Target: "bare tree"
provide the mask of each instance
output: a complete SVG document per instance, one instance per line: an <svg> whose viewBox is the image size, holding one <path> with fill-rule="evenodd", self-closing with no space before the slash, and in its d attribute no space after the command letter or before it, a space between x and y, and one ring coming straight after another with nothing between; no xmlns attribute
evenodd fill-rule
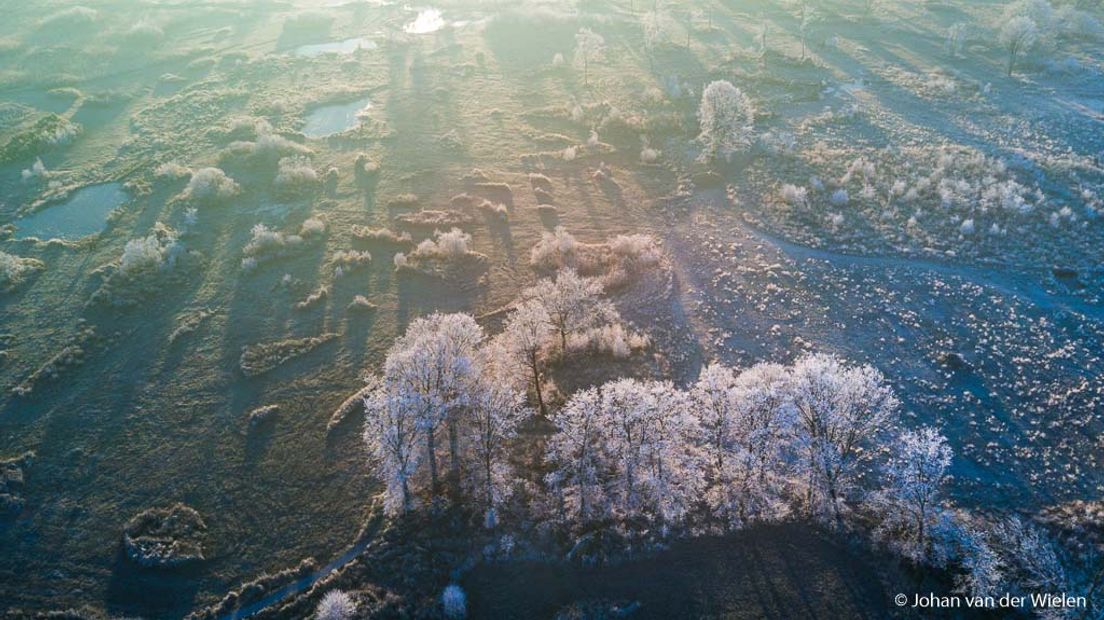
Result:
<svg viewBox="0 0 1104 620"><path fill-rule="evenodd" d="M588 28L584 27L579 30L575 35L576 43L576 48L575 57L576 63L582 63L584 70L584 85L589 85L589 63L591 59L601 52L604 47L605 41L603 37Z"/></svg>
<svg viewBox="0 0 1104 620"><path fill-rule="evenodd" d="M1016 16L1006 21L1000 31L999 40L1008 52L1007 69L1007 76L1012 76L1017 56L1031 49L1037 43L1039 36L1038 26L1034 20L1025 16Z"/></svg>

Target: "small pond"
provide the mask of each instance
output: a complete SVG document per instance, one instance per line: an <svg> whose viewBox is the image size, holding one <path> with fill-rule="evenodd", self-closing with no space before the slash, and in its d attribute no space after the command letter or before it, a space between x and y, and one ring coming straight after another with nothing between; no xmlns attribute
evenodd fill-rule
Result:
<svg viewBox="0 0 1104 620"><path fill-rule="evenodd" d="M77 239L103 231L109 213L127 200L128 196L120 183L106 183L84 187L72 192L65 201L45 207L14 222L18 238L36 237L42 239L58 238L68 240Z"/></svg>
<svg viewBox="0 0 1104 620"><path fill-rule="evenodd" d="M349 54L357 51L361 49L369 50L378 47L376 43L370 39L363 37L356 37L339 41L315 44L310 44L298 46L294 51L294 55L301 57L314 57L326 54Z"/></svg>
<svg viewBox="0 0 1104 620"><path fill-rule="evenodd" d="M302 131L307 136L311 138L320 138L340 133L359 126L363 113L372 106L369 98L363 98L352 102L319 106L308 111L305 124Z"/></svg>

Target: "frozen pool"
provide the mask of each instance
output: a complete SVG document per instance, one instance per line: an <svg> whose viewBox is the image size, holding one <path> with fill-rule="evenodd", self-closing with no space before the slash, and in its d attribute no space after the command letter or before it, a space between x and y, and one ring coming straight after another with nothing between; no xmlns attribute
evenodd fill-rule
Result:
<svg viewBox="0 0 1104 620"><path fill-rule="evenodd" d="M319 138L340 133L359 126L362 114L372 106L368 98L364 98L347 103L320 106L309 111L306 118L303 133L310 138Z"/></svg>
<svg viewBox="0 0 1104 620"><path fill-rule="evenodd" d="M69 240L76 239L100 232L104 228L108 214L115 208L126 201L127 195L120 183L107 183L83 187L75 191L63 202L49 206L14 222L18 238L36 237L42 239L60 238Z"/></svg>
<svg viewBox="0 0 1104 620"><path fill-rule="evenodd" d="M326 54L349 54L361 49L375 49L378 45L370 39L363 37L356 37L339 41L316 44L301 45L294 50L295 55L301 57L314 57Z"/></svg>

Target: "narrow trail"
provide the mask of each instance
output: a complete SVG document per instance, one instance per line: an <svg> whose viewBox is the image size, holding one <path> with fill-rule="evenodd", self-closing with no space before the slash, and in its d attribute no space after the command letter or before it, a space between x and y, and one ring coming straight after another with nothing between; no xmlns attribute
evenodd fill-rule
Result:
<svg viewBox="0 0 1104 620"><path fill-rule="evenodd" d="M942 276L959 278L999 292L1007 296L1023 299L1042 309L1054 312L1059 311L1078 314L1095 321L1104 322L1104 307L1068 295L1058 296L1050 294L1029 276L1008 271L952 264L930 259L887 256L862 256L815 248L788 241L762 230L741 223L746 232L763 242L773 246L795 261L806 260L820 260L837 267L896 269L913 272L928 272Z"/></svg>
<svg viewBox="0 0 1104 620"><path fill-rule="evenodd" d="M362 539L326 565L314 572L289 584L253 603L235 610L233 613L222 616L219 620L238 620L247 618L290 597L303 592L310 588L317 582L350 562L362 553L373 540L375 536L364 536Z"/></svg>

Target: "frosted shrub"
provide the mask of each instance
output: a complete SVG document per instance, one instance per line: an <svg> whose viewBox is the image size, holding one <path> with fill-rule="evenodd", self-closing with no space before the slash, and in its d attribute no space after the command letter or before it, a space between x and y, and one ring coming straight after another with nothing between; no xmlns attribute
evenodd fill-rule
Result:
<svg viewBox="0 0 1104 620"><path fill-rule="evenodd" d="M166 162L158 166L154 172L155 176L172 179L180 179L191 176L193 172L191 169L176 162Z"/></svg>
<svg viewBox="0 0 1104 620"><path fill-rule="evenodd" d="M649 346L650 341L646 335L629 331L622 323L611 323L598 327L589 329L583 332L571 335L567 341L567 350L572 353L591 352L611 356L618 359L628 358L633 352L644 350Z"/></svg>
<svg viewBox="0 0 1104 620"><path fill-rule="evenodd" d="M843 206L848 204L849 200L849 196L848 191L844 188L840 188L833 192L830 197L830 201L833 206Z"/></svg>
<svg viewBox="0 0 1104 620"><path fill-rule="evenodd" d="M234 180L227 176L223 170L213 167L207 167L195 171L185 189L184 196L196 200L212 202L222 200L233 196L239 192L239 186Z"/></svg>
<svg viewBox="0 0 1104 620"><path fill-rule="evenodd" d="M642 150L640 156L641 162L647 164L653 164L658 161L660 154L658 150L645 146Z"/></svg>
<svg viewBox="0 0 1104 620"><path fill-rule="evenodd" d="M459 229L454 228L447 232L435 232L434 238L422 241L411 254L411 257L420 258L447 260L455 260L470 254L471 235L466 233Z"/></svg>
<svg viewBox="0 0 1104 620"><path fill-rule="evenodd" d="M407 232L398 233L386 227L378 228L371 228L360 226L354 226L352 230L353 236L363 240L400 245L407 245L412 243L412 236Z"/></svg>
<svg viewBox="0 0 1104 620"><path fill-rule="evenodd" d="M162 224L158 223L150 234L145 237L128 241L121 256L119 266L119 273L127 278L140 273L147 272L172 269L175 265L177 259L183 248L178 244L176 232Z"/></svg>
<svg viewBox="0 0 1104 620"><path fill-rule="evenodd" d="M50 174L40 158L36 158L35 163L30 168L22 170L21 175L22 180L26 182L34 180L49 178Z"/></svg>
<svg viewBox="0 0 1104 620"><path fill-rule="evenodd" d="M755 111L750 99L728 81L721 80L712 82L703 90L699 111L700 131L699 139L704 147L700 158L704 161L711 161L719 156L727 159L734 153L745 148L751 143Z"/></svg>
<svg viewBox="0 0 1104 620"><path fill-rule="evenodd" d="M610 260L603 278L605 286L613 288L623 285L642 273L659 265L662 259L662 253L655 238L649 235L641 234L632 235L617 235L608 241L610 252Z"/></svg>
<svg viewBox="0 0 1104 620"><path fill-rule="evenodd" d="M960 229L961 234L968 236L974 234L975 230L975 223L972 218L968 218L962 221L959 231Z"/></svg>
<svg viewBox="0 0 1104 620"><path fill-rule="evenodd" d="M400 269L408 265L408 260L406 254L399 252L394 255L393 259L393 263L396 269Z"/></svg>
<svg viewBox="0 0 1104 620"><path fill-rule="evenodd" d="M320 235L325 232L326 228L325 221L317 217L311 217L302 222L299 235L305 238L311 236Z"/></svg>
<svg viewBox="0 0 1104 620"><path fill-rule="evenodd" d="M315 620L350 620L353 616L356 610L356 605L350 596L346 593L340 590L332 590L324 595L317 607L315 611Z"/></svg>
<svg viewBox="0 0 1104 620"><path fill-rule="evenodd" d="M797 186L790 184L783 184L781 191L783 201L792 206L804 206L807 204L808 192L806 188Z"/></svg>
<svg viewBox="0 0 1104 620"><path fill-rule="evenodd" d="M0 251L0 291L9 290L24 282L31 275L45 268L44 263L36 259L21 257Z"/></svg>
<svg viewBox="0 0 1104 620"><path fill-rule="evenodd" d="M275 186L282 191L290 193L298 193L313 187L319 183L319 176L312 166L310 159L305 156L298 155L281 158L278 163L278 171L274 181Z"/></svg>
<svg viewBox="0 0 1104 620"><path fill-rule="evenodd" d="M558 68L565 66L565 56L561 53L554 53L552 60L552 66Z"/></svg>
<svg viewBox="0 0 1104 620"><path fill-rule="evenodd" d="M562 226L556 226L552 233L541 233L541 241L534 245L529 255L529 264L540 269L558 269L562 267L570 267L575 265L576 249L578 245L574 237Z"/></svg>
<svg viewBox="0 0 1104 620"><path fill-rule="evenodd" d="M265 259L281 256L289 250L303 243L303 237L299 235L291 235L278 231L273 230L264 224L258 223L251 230L251 239L243 249L244 257L242 261L243 269L249 270Z"/></svg>
<svg viewBox="0 0 1104 620"><path fill-rule="evenodd" d="M577 148L573 146L564 149L561 154L562 159L567 162L570 162L575 160L577 156Z"/></svg>
<svg viewBox="0 0 1104 620"><path fill-rule="evenodd" d="M446 617L458 619L467 617L467 611L466 596L462 588L458 585L453 584L446 587L443 592L441 599L444 612Z"/></svg>

